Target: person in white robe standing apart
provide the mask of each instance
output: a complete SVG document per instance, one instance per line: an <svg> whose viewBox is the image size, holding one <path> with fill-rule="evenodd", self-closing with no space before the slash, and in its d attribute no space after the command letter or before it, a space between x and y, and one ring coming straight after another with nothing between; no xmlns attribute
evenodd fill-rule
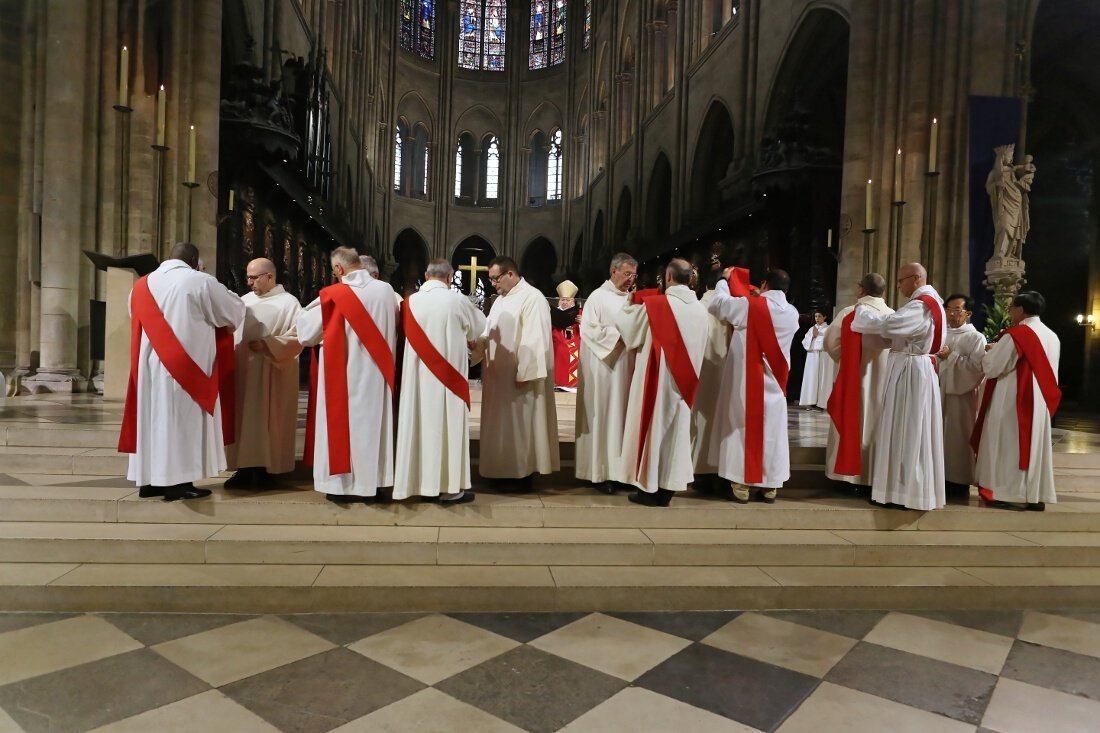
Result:
<svg viewBox="0 0 1100 733"><path fill-rule="evenodd" d="M577 479L590 482L600 492L610 494L629 483L630 477L622 473L620 459L629 390L635 363L635 352L627 349L616 324L616 318L628 303L629 295L637 276L637 261L627 253L618 253L611 258L609 278L587 298L581 318L580 328L582 344L576 413L575 474Z"/></svg>
<svg viewBox="0 0 1100 733"><path fill-rule="evenodd" d="M814 323L809 327L802 340L802 346L806 352L805 364L799 398L799 406L814 408L825 404L831 391L833 371L832 362L824 352L824 336L828 327L827 317L823 310L815 309L813 313Z"/></svg>
<svg viewBox="0 0 1100 733"><path fill-rule="evenodd" d="M1025 291L1015 296L1009 311L1013 326L1005 330L984 356L982 366L987 378L975 435L977 457L976 478L982 503L987 506L1006 508L1022 505L1027 510L1044 511L1046 503L1056 502L1053 462L1051 422L1062 397L1057 378L1060 354L1060 339L1040 320L1045 304L1044 296L1034 291Z"/></svg>
<svg viewBox="0 0 1100 733"><path fill-rule="evenodd" d="M469 444L469 418L470 392L468 379L469 349L484 331L486 318L467 297L450 287L454 271L448 260L439 259L429 262L422 287L404 302L402 321L406 343L404 352L398 414L397 451L393 498L398 501L415 495L427 500L438 498L448 505L472 501Z"/></svg>
<svg viewBox="0 0 1100 733"><path fill-rule="evenodd" d="M937 354L944 426L944 470L946 495L967 497L974 480L974 455L970 442L978 411L980 388L984 380L982 361L986 351L986 339L970 322L974 302L964 294L952 294L944 301L947 324L945 344Z"/></svg>
<svg viewBox="0 0 1100 733"><path fill-rule="evenodd" d="M370 276L361 266L356 250L339 246L330 255L333 274L340 281L322 290L319 297L303 310L297 320L298 337L304 346L322 345L318 364L316 389L314 393L313 444L305 449L311 454L315 489L335 503L369 503L377 498L379 488L393 485L393 452L395 351L398 310L391 286Z"/></svg>
<svg viewBox="0 0 1100 733"><path fill-rule="evenodd" d="M910 263L900 268L897 283L899 290L908 301L893 314L883 315L868 308L857 307L852 325L853 332L881 336L891 342L883 404L875 431L871 503L922 510L940 509L945 501L943 462L943 425L939 384L934 356L943 345L945 322L942 300L934 288L926 283L926 269L918 263Z"/></svg>
<svg viewBox="0 0 1100 733"><path fill-rule="evenodd" d="M295 440L297 425L299 380L298 357L303 348L297 337L295 324L302 307L297 298L276 282L276 268L271 260L259 257L246 265L246 278L251 291L241 297L246 309L244 322L238 331L239 341L236 347L236 442L227 447L228 468L237 472L224 483L226 488L255 488L271 485L272 475L292 472L295 466Z"/></svg>
<svg viewBox="0 0 1100 733"><path fill-rule="evenodd" d="M240 298L211 276L197 271L198 251L192 243L178 243L156 271L138 280L129 297L132 326L132 363L118 450L129 454L127 478L138 484L141 498L162 497L168 501L209 497L210 490L194 488L193 481L216 476L226 468L224 443L233 430L234 413L228 405L223 416L222 404L233 392L233 332L245 318L245 307Z"/></svg>
<svg viewBox="0 0 1100 733"><path fill-rule="evenodd" d="M488 276L498 295L490 309L485 328L474 351L474 360L485 359L482 374L483 392L480 429L479 473L484 477L494 480L498 488L531 491L534 474L549 474L559 470L559 442L555 401L550 310L546 297L523 279L514 260L507 257L498 257L490 262Z"/></svg>

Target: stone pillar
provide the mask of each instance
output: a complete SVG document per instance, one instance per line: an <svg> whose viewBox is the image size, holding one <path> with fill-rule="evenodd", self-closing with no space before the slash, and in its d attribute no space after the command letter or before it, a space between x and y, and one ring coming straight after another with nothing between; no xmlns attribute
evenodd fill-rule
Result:
<svg viewBox="0 0 1100 733"><path fill-rule="evenodd" d="M192 122L200 132L197 148L196 176L199 187L192 192L191 240L198 248L210 272L217 272L217 196L211 193L207 185L210 175L218 170L221 79L222 0L192 0L192 29L190 50L191 86L190 104ZM181 212L186 212L186 207L180 206ZM182 125L184 131L189 127Z"/></svg>
<svg viewBox="0 0 1100 733"><path fill-rule="evenodd" d="M16 294L20 271L9 264L17 261L19 245L19 196L22 168L20 159L24 48L23 20L26 3L21 0L1 0L0 5L0 88L8 90L7 103L0 108L0 178L9 184L0 189L0 261L9 263L8 267L0 269L0 291L9 294L0 300L0 384L16 367L17 300L11 295Z"/></svg>

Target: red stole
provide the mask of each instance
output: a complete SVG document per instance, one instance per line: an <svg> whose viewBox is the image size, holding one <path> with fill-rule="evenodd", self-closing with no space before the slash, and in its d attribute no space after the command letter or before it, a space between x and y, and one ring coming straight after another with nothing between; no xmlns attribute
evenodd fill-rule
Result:
<svg viewBox="0 0 1100 733"><path fill-rule="evenodd" d="M434 345L416 320L410 306L409 298L402 301L402 320L407 341L424 365L448 390L461 399L470 408L470 391L467 376L450 364Z"/></svg>
<svg viewBox="0 0 1100 733"><path fill-rule="evenodd" d="M1026 326L1020 325L1005 329L1001 334L1011 336L1017 351L1018 359L1015 367L1017 382L1016 408L1018 425L1019 470L1026 470L1030 468L1031 435L1034 407L1034 385L1036 381L1052 418L1060 403L1061 395L1056 376L1040 340L1034 330ZM971 439L971 447L977 454L989 404L999 379L989 379L986 383L981 404Z"/></svg>
<svg viewBox="0 0 1100 733"><path fill-rule="evenodd" d="M223 443L227 445L235 442L235 386L234 327L215 328L216 355L210 376L191 358L166 320L148 287L147 275L136 281L131 294L131 349L130 370L118 451L124 453L136 453L138 367L140 359L141 336L144 332L155 352L169 373L192 399L209 415L213 415L219 396L222 402L222 415Z"/></svg>
<svg viewBox="0 0 1100 733"><path fill-rule="evenodd" d="M654 296L643 296L642 303L646 309L652 336L652 343L646 366L643 394L636 474L639 474L645 445L650 429L656 401L659 376L660 358L663 353L671 375L688 407L692 409L699 384L699 375L692 363L677 322L666 295Z"/></svg>
<svg viewBox="0 0 1100 733"><path fill-rule="evenodd" d="M841 321L841 355L838 374L827 406L828 412L839 435L838 448L834 469L835 474L846 476L860 476L862 472L862 335L851 330L855 315L855 309Z"/></svg>
<svg viewBox="0 0 1100 733"><path fill-rule="evenodd" d="M935 297L926 294L916 297L929 309L934 325L933 343L930 352L933 356L939 352L942 348L944 339L943 318L943 312L939 302Z"/></svg>
<svg viewBox="0 0 1100 733"><path fill-rule="evenodd" d="M767 300L764 296L748 296L748 324L746 334L745 393L745 455L744 480L746 484L759 483L763 480L765 371L764 366L765 359L784 395L786 395L789 367L776 336Z"/></svg>
<svg viewBox="0 0 1100 733"><path fill-rule="evenodd" d="M322 308L324 369L326 393L326 419L329 454L329 475L350 474L350 420L348 398L347 365L348 352L345 324L349 325L380 371L390 391L390 400L394 390L395 368L394 356L384 336L350 286L340 282L320 290L320 299Z"/></svg>

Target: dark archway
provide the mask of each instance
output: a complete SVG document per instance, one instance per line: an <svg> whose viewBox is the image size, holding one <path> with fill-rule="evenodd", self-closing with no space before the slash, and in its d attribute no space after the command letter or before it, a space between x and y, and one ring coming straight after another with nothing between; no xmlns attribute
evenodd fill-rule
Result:
<svg viewBox="0 0 1100 733"><path fill-rule="evenodd" d="M727 177L729 166L733 159L734 131L730 113L724 104L715 100L709 107L697 139L691 173L690 197L688 207L697 214L713 214L720 210L722 203L722 181Z"/></svg>
<svg viewBox="0 0 1100 733"><path fill-rule="evenodd" d="M624 187L620 194L616 211L613 236L611 240L612 248L615 252L629 250L629 240L631 236L632 210L632 197L629 188Z"/></svg>
<svg viewBox="0 0 1100 733"><path fill-rule="evenodd" d="M557 268L557 253L552 243L546 237L540 236L530 242L524 250L520 263L521 274L528 283L535 287L548 297L555 297L553 275Z"/></svg>
<svg viewBox="0 0 1100 733"><path fill-rule="evenodd" d="M592 259L599 260L609 256L610 252L607 248L604 215L603 211L601 210L595 214L592 236L592 246L590 252Z"/></svg>
<svg viewBox="0 0 1100 733"><path fill-rule="evenodd" d="M655 161L650 175L646 197L645 222L645 238L657 246L671 234L672 170L667 156L661 152Z"/></svg>
<svg viewBox="0 0 1100 733"><path fill-rule="evenodd" d="M495 248L484 238L479 235L472 235L461 241L452 254L451 263L455 273L454 286L465 294L470 294L470 289L468 284L471 274L471 270L461 268L468 268L475 264L477 268L477 284L474 289L474 294L479 297L479 302L483 302L485 295L490 295L494 292L489 281L487 269L492 259L496 257Z"/></svg>
<svg viewBox="0 0 1100 733"><path fill-rule="evenodd" d="M394 288L402 297L406 297L416 291L423 282L424 273L427 267L429 255L427 246L423 238L414 229L408 228L398 234L394 242L393 251L395 262L395 268L390 277L390 282Z"/></svg>

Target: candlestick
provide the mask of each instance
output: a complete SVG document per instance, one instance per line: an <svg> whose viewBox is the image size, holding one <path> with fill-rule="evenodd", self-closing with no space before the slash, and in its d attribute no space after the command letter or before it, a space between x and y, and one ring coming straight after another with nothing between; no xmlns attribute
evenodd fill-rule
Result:
<svg viewBox="0 0 1100 733"><path fill-rule="evenodd" d="M191 124L189 134L188 161L188 173L187 182L194 182L196 179L196 136L195 126Z"/></svg>
<svg viewBox="0 0 1100 733"><path fill-rule="evenodd" d="M874 228L873 223L873 196L872 179L868 179L866 187L865 218L865 230L870 230Z"/></svg>
<svg viewBox="0 0 1100 733"><path fill-rule="evenodd" d="M893 202L904 201L903 191L904 179L904 163L901 148L897 148L895 163L895 170L893 196Z"/></svg>
<svg viewBox="0 0 1100 733"><path fill-rule="evenodd" d="M161 85L157 94L156 130L155 137L155 144L158 146L164 146L165 142L166 104L166 94L164 85Z"/></svg>
<svg viewBox="0 0 1100 733"><path fill-rule="evenodd" d="M934 173L938 172L938 122L937 118L933 118L931 125L929 150L928 173Z"/></svg>
<svg viewBox="0 0 1100 733"><path fill-rule="evenodd" d="M128 48L123 45L120 55L119 74L118 97L118 106L125 108L128 107Z"/></svg>

